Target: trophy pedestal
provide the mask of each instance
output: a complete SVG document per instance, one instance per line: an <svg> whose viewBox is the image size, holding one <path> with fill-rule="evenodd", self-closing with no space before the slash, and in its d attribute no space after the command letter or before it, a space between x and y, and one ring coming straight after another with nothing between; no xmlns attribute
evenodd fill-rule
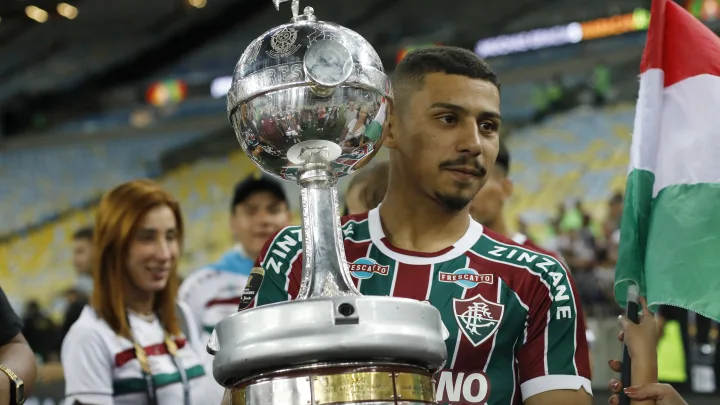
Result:
<svg viewBox="0 0 720 405"><path fill-rule="evenodd" d="M431 375L442 367L446 358L446 349L442 336L443 325L437 309L416 300L383 297L344 296L338 297L287 302L265 306L237 313L220 322L215 329L216 336L209 346L214 352L213 375L224 387L234 389L235 405L254 405L261 400L262 405L276 402L262 393L269 390L280 396L287 392L288 397L277 403L303 405L311 404L377 401L398 402L414 401L429 402L433 401ZM319 391L319 384L327 384L329 388Z"/></svg>
<svg viewBox="0 0 720 405"><path fill-rule="evenodd" d="M250 381L238 384L232 388L232 405L302 405L351 404L372 402L377 405L402 404L406 405L434 403L435 397L431 373L421 368L389 363L326 363L293 368L257 376Z"/></svg>

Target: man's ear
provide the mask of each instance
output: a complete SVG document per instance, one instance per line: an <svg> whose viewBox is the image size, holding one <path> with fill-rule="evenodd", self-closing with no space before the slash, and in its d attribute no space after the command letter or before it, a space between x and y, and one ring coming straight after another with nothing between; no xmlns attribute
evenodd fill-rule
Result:
<svg viewBox="0 0 720 405"><path fill-rule="evenodd" d="M397 126L398 123L397 110L395 107L393 100L388 100L386 107L386 117L382 130L384 135L383 146L387 147L391 149L396 149L398 143L395 135L393 131Z"/></svg>

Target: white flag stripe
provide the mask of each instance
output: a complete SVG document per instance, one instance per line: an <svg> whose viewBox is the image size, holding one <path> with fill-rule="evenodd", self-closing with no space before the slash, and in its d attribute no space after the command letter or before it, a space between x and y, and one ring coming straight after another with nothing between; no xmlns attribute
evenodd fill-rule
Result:
<svg viewBox="0 0 720 405"><path fill-rule="evenodd" d="M689 78L662 89L663 72L655 68L642 73L640 98L635 123L636 127L631 153L631 169L636 168L650 171L655 174L655 182L653 188L653 198L665 187L681 184L720 183L720 77L709 75L701 75Z"/></svg>

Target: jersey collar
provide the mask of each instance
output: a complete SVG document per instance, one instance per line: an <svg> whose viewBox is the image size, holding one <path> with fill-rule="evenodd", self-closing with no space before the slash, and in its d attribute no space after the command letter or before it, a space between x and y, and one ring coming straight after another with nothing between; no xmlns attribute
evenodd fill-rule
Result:
<svg viewBox="0 0 720 405"><path fill-rule="evenodd" d="M386 237L382 227L379 210L380 206L368 212L368 218L370 235L373 245L379 249L383 254L394 260L404 263L414 265L423 265L434 264L448 261L456 258L464 254L472 248L477 242L483 234L483 226L470 218L470 224L465 234L457 241L453 244L451 248L436 256L418 255L413 255L401 253L389 248L384 240Z"/></svg>

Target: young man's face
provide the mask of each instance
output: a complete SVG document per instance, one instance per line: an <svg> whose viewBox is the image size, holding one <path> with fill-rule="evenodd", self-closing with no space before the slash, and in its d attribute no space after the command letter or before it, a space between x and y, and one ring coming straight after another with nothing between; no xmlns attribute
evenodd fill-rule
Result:
<svg viewBox="0 0 720 405"><path fill-rule="evenodd" d="M242 245L246 251L253 259L258 255L268 238L290 224L290 211L286 202L276 197L273 193L266 191L257 191L241 203L235 206L230 221L231 230L234 240Z"/></svg>
<svg viewBox="0 0 720 405"><path fill-rule="evenodd" d="M448 75L441 72L425 75L423 88L412 93L401 111L395 108L390 117L389 137L384 142L390 149L402 180L417 186L422 193L435 200L448 211L459 211L466 207L485 183L499 151L500 99L498 88L490 82L458 75Z"/></svg>
<svg viewBox="0 0 720 405"><path fill-rule="evenodd" d="M89 239L79 238L74 240L73 241L73 266L78 274L90 274L92 269L93 249L92 241Z"/></svg>

